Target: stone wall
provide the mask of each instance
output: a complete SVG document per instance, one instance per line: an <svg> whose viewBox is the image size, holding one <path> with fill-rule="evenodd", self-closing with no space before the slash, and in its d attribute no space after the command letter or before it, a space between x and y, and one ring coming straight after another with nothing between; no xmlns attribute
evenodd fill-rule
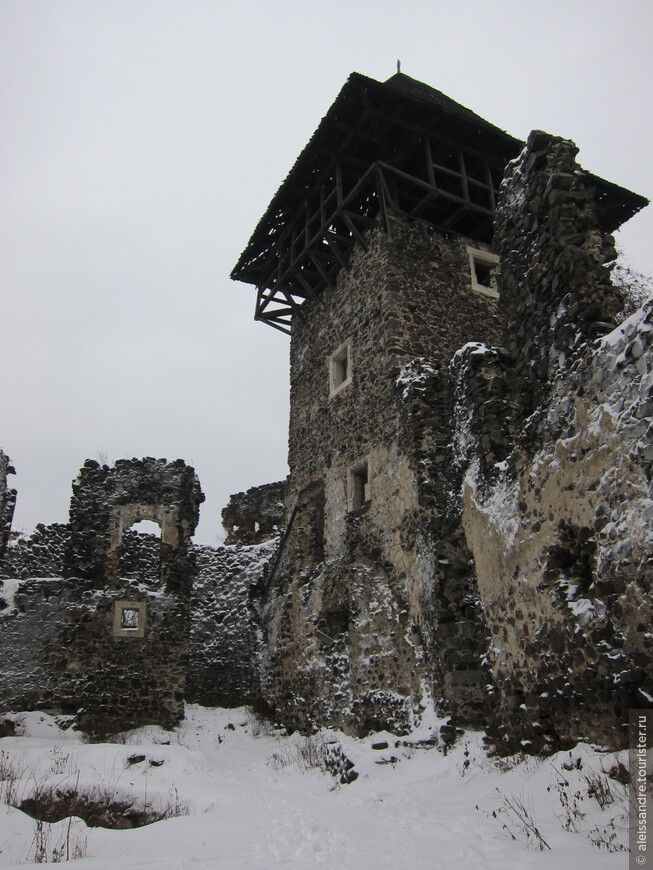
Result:
<svg viewBox="0 0 653 870"><path fill-rule="evenodd" d="M222 522L226 533L225 544L258 544L278 537L284 523L285 480L252 488L244 492L232 495L227 506L222 510Z"/></svg>
<svg viewBox="0 0 653 870"><path fill-rule="evenodd" d="M628 320L614 333L624 295L609 281L614 242L600 230L594 191L575 162L574 144L534 132L521 159L509 166L497 219L496 250L502 255L498 302L471 288L467 241L445 237L418 223L392 222L389 234L371 230L333 291L305 305L293 322L287 530L264 603L263 692L284 722L306 730L324 723L361 733L373 727L405 728L419 709L420 692L431 693L459 724L484 725L500 751L551 749L584 738L622 745L627 708L652 704L651 661L651 478L653 393L651 387L650 306Z"/></svg>
<svg viewBox="0 0 653 870"><path fill-rule="evenodd" d="M501 751L554 749L582 739L625 746L629 708L653 705L653 594L653 474L653 301L610 333L620 304L606 265L613 252L612 239L599 232L593 191L574 159L574 144L536 132L507 176L495 243L502 256L501 303L506 309L508 355L483 347L469 348L455 362L459 384L456 438L464 472L463 519L467 542L474 556L481 599L491 635L487 653L488 681L493 685L488 733ZM488 401L499 413L487 419ZM488 435L497 447L482 443Z"/></svg>
<svg viewBox="0 0 653 870"><path fill-rule="evenodd" d="M0 614L3 667L0 673L0 704L4 707L51 707L76 714L83 728L99 735L149 722L172 725L181 718L188 669L191 591L196 569L190 537L195 529L203 496L195 472L181 460L172 463L148 458L141 460L119 460L112 469L88 459L74 484L69 526L39 526L31 538L14 542L5 561L2 593L5 605ZM130 532L129 527L143 518L159 522L162 538Z"/></svg>
<svg viewBox="0 0 653 870"><path fill-rule="evenodd" d="M623 295L609 281L613 242L599 228L594 191L576 161L574 144L536 131L508 170L496 224L496 249L501 255L500 300L473 289L467 240L447 237L418 222L391 220L388 233L372 228L331 291L305 304L292 320L289 476L281 518L282 483L236 494L223 513L230 547L193 547L190 541L203 497L194 471L179 460L122 460L112 469L88 460L74 485L70 526L39 526L31 537L12 540L0 565L0 705L62 708L98 734L147 722L175 723L185 699L207 704L268 703L287 726L308 731L325 724L358 734L385 728L404 733L418 718L429 695L461 725L484 726L499 752L550 750L584 739L625 746L628 708L653 706L653 300L616 327ZM7 541L16 494L6 486L9 460L0 452L0 545ZM129 528L143 518L160 524L161 538L138 535Z"/></svg>
<svg viewBox="0 0 653 870"><path fill-rule="evenodd" d="M112 469L93 460L87 460L74 484L70 508L70 544L64 564L64 574L100 582L111 582L117 576L123 532L143 519L158 523L161 530L161 563L160 580L166 591L188 595L193 575L190 540L199 518L199 506L204 499L194 470L180 459L168 464L165 459L118 460Z"/></svg>
<svg viewBox="0 0 653 870"><path fill-rule="evenodd" d="M15 535L11 538L3 559L0 563L0 578L25 579L36 577L61 577L63 573L63 563L66 550L69 545L69 526L62 524L38 524L31 536Z"/></svg>
<svg viewBox="0 0 653 870"><path fill-rule="evenodd" d="M193 588L191 603L190 663L186 686L186 701L209 706L239 706L245 703L257 704L261 696L260 679L261 640L258 611L259 597L277 553L278 537L259 545L218 547L195 546L195 555L198 573Z"/></svg>
<svg viewBox="0 0 653 870"><path fill-rule="evenodd" d="M405 367L397 383L397 391L400 449L409 456L419 495L419 508L404 517L401 533L405 548L416 542L418 556L414 569L408 568L407 583L412 601L412 611L421 614L420 631L425 640L432 671L432 692L443 710L448 710L460 724L482 727L485 721L485 677L481 669L481 660L487 646L487 631L477 587L474 560L466 542L461 521L462 508L458 494L462 481L462 470L452 444L452 425L458 398L457 382L450 376L450 367L435 360L418 358Z"/></svg>
<svg viewBox="0 0 653 870"><path fill-rule="evenodd" d="M426 354L444 369L455 349L467 340L495 340L501 331L494 300L473 290L467 242L458 238L446 238L426 225L393 220L388 234L377 228L366 235L366 248L354 251L349 272L340 272L336 289L305 305L293 323L291 346L291 402L287 530L265 606L264 693L287 723L308 730L317 722L339 725L361 734L373 727L407 728L423 695L464 681L480 685L479 656L472 650L476 674L460 676L469 663L456 647L460 632L476 635L475 602L461 593L460 570L469 577L469 556L453 540L434 549L431 522L444 507L445 490L422 466L430 444L440 444L436 462L446 462L451 413L448 379L413 413L420 401L410 365ZM434 652L434 615L436 606L452 637L446 661ZM347 384L333 389L332 358L347 346ZM355 491L367 485L368 499L358 503Z"/></svg>
<svg viewBox="0 0 653 870"><path fill-rule="evenodd" d="M279 505L284 483L263 486L231 498L228 514L242 537L269 537L263 544L218 547L194 546L189 542L202 496L194 471L182 462L148 459L117 462L113 469L88 460L74 484L70 524L38 525L31 536L13 536L0 569L0 710L43 708L75 713L83 726L99 734L146 722L174 723L180 717L184 701L223 706L260 703L260 596L277 555L279 536L270 536L272 527L280 524ZM136 620L144 619L143 631L116 629L116 608L126 605ZM160 538L128 527L143 518L155 519L163 527Z"/></svg>
<svg viewBox="0 0 653 870"><path fill-rule="evenodd" d="M0 449L0 564L1 564L11 531L17 493L15 489L10 488L8 482L8 476L16 473L7 455Z"/></svg>

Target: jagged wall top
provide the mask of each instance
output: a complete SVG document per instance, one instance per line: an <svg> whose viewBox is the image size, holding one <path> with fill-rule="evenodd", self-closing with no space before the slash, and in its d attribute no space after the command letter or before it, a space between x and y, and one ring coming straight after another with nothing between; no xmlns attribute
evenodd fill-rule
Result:
<svg viewBox="0 0 653 870"><path fill-rule="evenodd" d="M11 464L9 457L0 449L0 560L2 559L10 536L17 495L16 490L9 488L7 479L10 474L15 474L15 470Z"/></svg>
<svg viewBox="0 0 653 870"><path fill-rule="evenodd" d="M528 414L555 373L581 344L614 328L624 301L610 280L610 265L616 257L613 238L602 230L599 219L597 192L590 176L577 165L575 158L578 150L574 143L540 131L533 131L519 157L508 165L502 189L502 197L496 216L494 246L501 259L500 305L505 313L505 343L515 358L523 383L524 412Z"/></svg>
<svg viewBox="0 0 653 870"><path fill-rule="evenodd" d="M64 575L82 577L97 582L110 581L117 571L123 532L136 522L147 519L158 523L161 529L162 580L170 587L182 592L193 573L189 560L190 540L199 519L199 506L204 500L199 481L193 468L180 459L169 463L164 459L147 458L117 461L112 469L93 460L87 460L74 483L70 509L70 543L64 565Z"/></svg>

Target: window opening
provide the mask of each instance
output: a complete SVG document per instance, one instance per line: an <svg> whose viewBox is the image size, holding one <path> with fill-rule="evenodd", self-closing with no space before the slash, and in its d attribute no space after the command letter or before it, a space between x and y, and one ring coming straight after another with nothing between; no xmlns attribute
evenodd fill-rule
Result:
<svg viewBox="0 0 653 870"><path fill-rule="evenodd" d="M119 555L119 561L118 572L120 577L156 583L161 581L161 542L162 534L160 524L153 520L144 519L135 522L123 532Z"/></svg>
<svg viewBox="0 0 653 870"><path fill-rule="evenodd" d="M145 634L146 612L146 602L142 601L124 600L117 600L114 605L113 628L113 636L120 638L143 638Z"/></svg>
<svg viewBox="0 0 653 870"><path fill-rule="evenodd" d="M496 275L499 263L499 257L495 254L491 252L472 248L467 248L468 251L473 290L490 298L497 299L499 296Z"/></svg>
<svg viewBox="0 0 653 870"><path fill-rule="evenodd" d="M161 530L160 526L156 521L145 519L131 525L129 530L135 533L152 535L161 538Z"/></svg>
<svg viewBox="0 0 653 870"><path fill-rule="evenodd" d="M331 356L329 362L329 372L330 396L334 396L350 384L352 377L352 368L351 341L349 338L345 343L338 348Z"/></svg>
<svg viewBox="0 0 653 870"><path fill-rule="evenodd" d="M122 613L121 620L121 628L125 630L138 630L139 624L139 610L134 608L122 607L121 609Z"/></svg>
<svg viewBox="0 0 653 870"><path fill-rule="evenodd" d="M371 491L369 469L369 464L367 460L349 470L349 494L350 510L355 511L359 510L368 504L371 499Z"/></svg>

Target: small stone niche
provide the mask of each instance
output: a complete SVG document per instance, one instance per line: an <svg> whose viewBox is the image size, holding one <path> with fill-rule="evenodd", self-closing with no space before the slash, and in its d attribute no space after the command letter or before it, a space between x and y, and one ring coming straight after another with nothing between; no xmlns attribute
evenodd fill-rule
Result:
<svg viewBox="0 0 653 870"><path fill-rule="evenodd" d="M371 491L370 468L369 460L366 458L349 468L347 478L348 508L350 512L356 512L367 506L371 500Z"/></svg>

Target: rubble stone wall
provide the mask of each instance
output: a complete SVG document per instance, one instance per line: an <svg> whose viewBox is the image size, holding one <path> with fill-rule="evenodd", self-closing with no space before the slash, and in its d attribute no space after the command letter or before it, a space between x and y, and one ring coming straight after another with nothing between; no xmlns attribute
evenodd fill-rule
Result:
<svg viewBox="0 0 653 870"><path fill-rule="evenodd" d="M40 526L29 539L18 540L10 547L3 568L0 643L4 665L0 674L0 703L5 707L49 706L78 714L80 724L98 735L151 721L171 726L181 718L189 660L190 604L195 567L191 540L203 498L195 472L181 460L172 463L149 458L118 461L113 469L88 459L74 484L69 526ZM143 518L160 523L161 538L129 532L129 527Z"/></svg>
<svg viewBox="0 0 653 870"><path fill-rule="evenodd" d="M11 531L13 517L16 501L17 494L15 489L10 488L8 482L8 476L16 473L7 455L0 449L0 564L1 564Z"/></svg>
<svg viewBox="0 0 653 870"><path fill-rule="evenodd" d="M265 608L264 692L285 721L308 730L316 721L343 726L360 733L372 727L406 728L422 694L442 685L445 671L462 670L468 663L436 660L432 652L433 637L434 552L427 523L443 505L444 493L423 469L417 446L425 447L426 431L441 427L441 449L446 452L451 415L447 384L435 399L422 404L425 414L407 419L417 402L403 376L413 360L424 355L447 362L457 347L466 340L492 340L501 333L494 300L473 291L467 243L460 238L446 238L422 224L393 220L388 234L379 227L366 235L366 248L353 252L350 271L340 273L336 289L305 305L293 323L291 343L291 411L289 445L290 472L286 513L287 530ZM349 342L348 374L351 382L332 394L329 360ZM440 552L440 583L447 595L459 572ZM366 466L369 499L361 505L354 502L355 474ZM457 604L453 611L440 608L450 623L465 621ZM476 655L474 684L481 680ZM469 554L463 560L468 575ZM468 630L467 624L450 635Z"/></svg>
<svg viewBox="0 0 653 870"><path fill-rule="evenodd" d="M255 546L195 547L189 541L202 495L194 472L181 462L148 459L118 462L113 470L89 460L75 483L73 507L75 525L38 525L32 535L12 538L0 570L0 710L47 708L77 714L81 724L99 734L146 722L174 723L181 714L183 701L228 706L260 702L260 633L258 613L261 591L277 554L279 535ZM262 521L258 530L249 527L254 515L281 523L279 499L283 492L283 483L260 487L232 498L229 516L239 518L242 535L270 535ZM116 606L126 603L144 619L143 629L116 635ZM143 533L127 527L145 517L161 522L162 535Z"/></svg>
<svg viewBox="0 0 653 870"><path fill-rule="evenodd" d="M247 546L230 546L215 548L204 546L195 546L197 573L191 598L190 665L186 683L186 701L209 706L239 706L245 703L257 704L261 697L260 680L261 640L258 611L260 592L277 554L278 537L262 544Z"/></svg>
<svg viewBox="0 0 653 870"><path fill-rule="evenodd" d="M21 535L12 536L5 552L5 557L0 563L0 578L12 578L25 579L35 577L62 577L64 556L69 542L69 529L67 525L56 523L47 525L39 524L30 536Z"/></svg>
<svg viewBox="0 0 653 870"><path fill-rule="evenodd" d="M625 746L629 708L653 705L653 559L653 474L653 301L611 332L619 302L605 263L613 251L612 240L598 230L594 192L574 160L574 144L536 132L507 175L495 242L502 256L501 304L506 306L508 356L501 359L495 349L471 348L457 360L460 383L456 437L465 465L463 519L467 542L475 558L480 596L491 635L487 656L492 693L488 733L502 751L554 749L582 739ZM500 410L494 419L482 416L489 400ZM490 432L500 446L489 450L481 441Z"/></svg>
<svg viewBox="0 0 653 870"><path fill-rule="evenodd" d="M258 544L278 537L284 521L285 480L252 488L244 492L232 495L227 506L222 510L222 522L226 533L225 544Z"/></svg>

